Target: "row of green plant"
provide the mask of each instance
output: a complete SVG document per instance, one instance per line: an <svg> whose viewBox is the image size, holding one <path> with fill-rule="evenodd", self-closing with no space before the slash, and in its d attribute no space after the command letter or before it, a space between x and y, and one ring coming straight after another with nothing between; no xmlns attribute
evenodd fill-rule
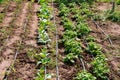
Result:
<svg viewBox="0 0 120 80"><path fill-rule="evenodd" d="M72 64L75 63L75 59L76 60L80 57L82 56L79 54L83 52L81 46L81 42L76 40L78 38L82 37L83 35L87 35L90 31L90 29L87 24L86 25L84 21L81 21L76 24L76 25L68 18L70 11L70 9L65 5L63 4L65 3L61 3L59 6L60 11L59 15L62 19L61 23L63 24L65 30L62 41L64 43L65 49L65 53L67 54L64 60L64 62ZM72 5L71 6L72 8Z"/></svg>
<svg viewBox="0 0 120 80"><path fill-rule="evenodd" d="M39 27L38 32L39 34L38 39L38 43L42 44L46 44L50 41L49 36L47 32L47 29L50 23L51 16L50 12L50 8L49 8L47 3L43 2L40 2L41 7L38 14L39 20Z"/></svg>
<svg viewBox="0 0 120 80"><path fill-rule="evenodd" d="M62 19L61 23L63 24L65 30L62 41L64 43L65 51L66 55L64 59L64 62L71 65L72 64L76 64L74 63L78 60L76 59L82 58L82 55L81 54L83 51L81 47L81 42L76 40L78 39L76 38L81 38L82 36L87 35L90 31L90 29L83 19L83 17L79 17L79 13L76 17L77 12L78 14L78 9L74 9L76 8L76 4L74 3L72 4L71 2L69 5L69 7L68 7L62 3L59 6L60 11L59 15ZM94 80L97 79L93 76L92 75L92 74L86 71L81 71L83 72L78 73L77 77L74 78L74 80ZM73 23L68 17L69 17L70 12L71 12L76 15L75 19L77 23L76 25L74 24Z"/></svg>
<svg viewBox="0 0 120 80"><path fill-rule="evenodd" d="M109 70L106 57L105 56L103 52L102 51L102 47L100 47L100 45L95 42L95 38L91 36L89 36L86 38L87 44L86 52L87 50L87 52L95 57L93 61L91 62L92 68L92 72L94 76L98 79L107 80L107 75L108 77ZM94 13L90 10L89 10L91 14L90 16L89 14L89 16L86 14L84 14L88 16L88 17L94 16ZM85 7L89 9L91 7Z"/></svg>
<svg viewBox="0 0 120 80"><path fill-rule="evenodd" d="M38 43L43 45L45 46L41 49L41 53L34 55L34 57L37 61L37 65L39 70L38 69L37 76L36 75L35 80L47 80L51 78L51 73L50 75L47 71L46 73L46 69L48 65L50 62L50 58L48 58L49 54L47 50L47 46L45 45L49 44L47 43L51 41L47 32L47 28L50 26L50 22L51 16L50 9L48 5L48 2L45 0L38 0L38 2L39 2L41 7L40 8L38 15L39 19L39 27L38 32L39 34L38 39Z"/></svg>
<svg viewBox="0 0 120 80"><path fill-rule="evenodd" d="M80 45L81 44L80 41L76 41L76 37L77 38L81 39L84 35L85 36L89 35L90 31L90 29L86 22L84 22L88 19L86 18L92 15L92 11L89 10L89 4L84 2L80 4L81 8L79 9L75 8L77 7L77 4L73 3L69 3L67 6L63 3L60 3L59 7L60 11L60 14L59 15L62 19L61 23L62 23L65 29L65 33L64 33L62 41L63 41L65 48L65 53L67 54L64 60L64 62L72 64L76 62L75 61L80 57L83 57L79 54L82 52L83 52L83 51ZM92 66L93 76L92 74L87 72L88 71L83 71L79 73L78 74L76 78L74 79L77 80L85 80L83 79L90 80L102 79L106 80L107 78L107 73L109 73L109 68L108 70L106 59L104 55L103 54L101 49L102 49L98 44L94 42L96 40L92 37L88 37L87 39L86 37L86 41L88 41L88 46L86 50L89 53L95 57L91 64ZM70 12L73 14L73 20L75 20L77 24L75 26L70 19L68 19Z"/></svg>
<svg viewBox="0 0 120 80"><path fill-rule="evenodd" d="M45 46L42 50L41 48L41 53L34 55L34 57L37 61L37 66L40 67L40 68L37 73L37 77L36 75L35 80L39 80L50 79L51 78L51 74L49 74L45 72L46 68L50 62L50 58L48 58L49 53L47 52L47 48Z"/></svg>

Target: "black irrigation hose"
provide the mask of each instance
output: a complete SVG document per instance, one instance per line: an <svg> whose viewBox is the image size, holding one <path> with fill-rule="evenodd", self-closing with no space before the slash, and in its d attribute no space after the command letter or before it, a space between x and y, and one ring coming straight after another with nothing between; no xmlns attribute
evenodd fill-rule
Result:
<svg viewBox="0 0 120 80"><path fill-rule="evenodd" d="M61 80L59 78L59 74L58 61L58 29L57 28L55 19L57 19L55 17L54 4L53 0L52 0L52 4L53 12L53 17L54 25L56 29L56 80Z"/></svg>

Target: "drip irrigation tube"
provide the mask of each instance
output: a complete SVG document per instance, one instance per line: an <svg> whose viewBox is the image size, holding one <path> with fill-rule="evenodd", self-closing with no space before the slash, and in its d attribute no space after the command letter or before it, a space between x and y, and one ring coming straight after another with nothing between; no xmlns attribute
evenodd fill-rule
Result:
<svg viewBox="0 0 120 80"><path fill-rule="evenodd" d="M15 53L14 58L12 63L7 69L5 73L5 75L3 79L3 80L7 80L7 76L9 75L6 73L11 71L11 65L12 67L15 63L17 57L19 53L19 48L21 47L18 47ZM25 22L25 24L23 26L24 30L23 33L25 33L25 29L27 29L25 27L27 26L27 22L26 21L28 21L26 18ZM22 40L20 40L20 46L22 44ZM9 36L7 39L8 41Z"/></svg>
<svg viewBox="0 0 120 80"><path fill-rule="evenodd" d="M55 20L55 16L54 5L53 0L52 0L52 4L53 14L53 19L54 23L53 23L56 29L56 80L61 80L59 78L59 74L58 61L58 31Z"/></svg>
<svg viewBox="0 0 120 80"><path fill-rule="evenodd" d="M97 26L108 39L109 42L112 47L118 51L118 50L114 45L111 39L107 33L100 27L96 21L92 18L93 23L96 25L96 28Z"/></svg>
<svg viewBox="0 0 120 80"><path fill-rule="evenodd" d="M84 62L82 58L80 58L80 60L82 64L83 70L85 71L86 70Z"/></svg>
<svg viewBox="0 0 120 80"><path fill-rule="evenodd" d="M98 24L95 20L92 20L93 22L102 32L108 39L110 44L113 45L113 44L108 34L106 33L105 32Z"/></svg>
<svg viewBox="0 0 120 80"><path fill-rule="evenodd" d="M18 49L19 51L19 46L15 53L14 59L12 63L7 69L5 73L5 75L3 79L3 80L7 80L8 73L7 75L7 73L11 71L11 66L13 66L16 60L18 53L19 55ZM20 46L22 42L23 41L20 41Z"/></svg>

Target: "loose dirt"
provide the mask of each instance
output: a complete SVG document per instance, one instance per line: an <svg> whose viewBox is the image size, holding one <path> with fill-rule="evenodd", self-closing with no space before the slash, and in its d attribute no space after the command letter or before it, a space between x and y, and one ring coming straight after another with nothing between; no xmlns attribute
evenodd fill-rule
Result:
<svg viewBox="0 0 120 80"><path fill-rule="evenodd" d="M110 3L99 3L96 5L98 10L100 11L104 11L109 10L113 7L112 6Z"/></svg>
<svg viewBox="0 0 120 80"><path fill-rule="evenodd" d="M22 12L21 15L23 14L25 15L20 17L23 18L25 18L20 20L23 20L20 22L24 22L24 24L18 24L24 26L25 28L23 30L24 34L21 34L22 42L21 46L24 47L19 49L19 53L17 57L17 59L15 63L14 69L16 70L14 71L10 71L12 72L8 75L8 79L11 80L15 79L30 80L34 80L35 74L37 73L36 64L35 60L31 60L28 55L28 52L31 48L33 51L34 52L35 50L35 53L33 53L33 55L36 54L36 51L39 52L39 46L38 46L36 41L38 26L38 20L37 13L39 6L37 3L31 3L33 4L27 3L25 3L25 6L23 10L24 11L26 12ZM27 22L25 22L25 20L26 19ZM30 9L27 8L31 7L30 8ZM16 25L18 25L17 23ZM25 27L24 25L25 24Z"/></svg>

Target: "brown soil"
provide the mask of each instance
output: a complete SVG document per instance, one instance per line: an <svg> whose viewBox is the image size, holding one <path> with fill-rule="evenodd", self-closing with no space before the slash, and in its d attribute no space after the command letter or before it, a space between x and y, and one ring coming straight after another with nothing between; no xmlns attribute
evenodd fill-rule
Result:
<svg viewBox="0 0 120 80"><path fill-rule="evenodd" d="M34 8L30 11L32 11L31 14L33 16L29 17L32 19L29 20L28 27L27 27L29 30L28 39L25 40L26 45L31 45L35 47L37 47L37 43L35 39L37 35L38 25L38 18L36 12L38 11L39 5L38 4L34 4L33 7Z"/></svg>
<svg viewBox="0 0 120 80"><path fill-rule="evenodd" d="M33 8L29 14L31 13L32 17L31 18L28 22L26 22L28 18L28 10L29 2L25 2L21 3L21 7L22 7L19 13L18 14L14 14L16 9L18 8L15 6L19 4L13 3L15 2L11 3L5 14L5 17L1 26L1 29L9 26L12 28L13 28L12 31L10 34L7 35L10 36L5 39L7 40L4 40L4 45L3 43L1 53L0 72L0 80L2 80L4 78L8 78L8 80L15 80L21 78L19 79L26 80L33 80L34 77L36 72L36 68L35 63L37 63L30 60L29 59L27 55L27 52L30 47L26 47L24 46L31 45L32 45L34 50L34 47L37 47L36 40L36 36L37 32L36 32L38 28L38 19L36 14L38 6L38 4L34 4L33 7ZM12 66L14 59L15 54L16 56L16 51L18 51L17 60L15 62L14 67L13 65L14 70L11 70L13 69L9 66ZM10 73L6 75L6 70L7 72L9 68L10 72ZM29 30L24 30L25 28L25 26L27 26ZM13 15L17 15L17 18L16 16L15 20ZM28 33L24 31L27 31L29 31L30 34L28 34ZM12 24L13 27L10 26ZM23 36L25 36L25 40L24 38ZM5 35L0 36L2 37ZM24 49L22 48L25 47ZM13 20L14 18L14 22ZM4 27L2 27L3 25ZM9 29L8 30L9 32ZM23 50L20 50L21 49ZM18 61L20 62L17 62Z"/></svg>
<svg viewBox="0 0 120 80"><path fill-rule="evenodd" d="M6 9L6 14L2 24L0 25L3 26L10 26L8 25L12 22L13 18L15 9L16 11L17 6L15 2L10 2L10 4L7 10Z"/></svg>
<svg viewBox="0 0 120 80"><path fill-rule="evenodd" d="M23 50L22 48L18 51L20 51L19 55L17 56L17 60L14 67L15 71L16 72L12 71L13 72L9 74L8 79L11 80L21 79L24 80L34 80L35 75L37 72L35 71L37 71L36 67L36 63L33 59L32 61L28 56L28 53L27 53L29 49L34 49L32 50L36 51L36 48L38 52L39 48L36 42L36 39L37 35L36 37L37 32L36 32L38 28L38 20L37 15L36 13L39 7L38 8L38 4L35 4L37 3L31 5L30 4L31 3L26 3L24 4L27 4L27 6L25 7L26 9L22 10L26 12L22 12L23 13L25 13L23 17L22 15L21 17L26 19L27 18L28 18L27 23L25 23L26 25L26 29L24 34L21 35L21 36L23 40L22 39L23 43L22 45L24 48ZM30 6L33 7L30 9L33 9L29 11L25 11L28 9L26 8L29 7ZM30 14L31 15L32 15L29 19L28 16ZM23 20L25 19L21 19L22 20L21 22L25 21ZM28 15L26 15L28 12L30 13L28 14ZM22 35L26 36L24 37L22 37ZM28 5L28 4L30 5L29 6ZM21 25L23 24L19 24ZM24 23L23 25L24 27Z"/></svg>
<svg viewBox="0 0 120 80"><path fill-rule="evenodd" d="M64 63L63 60L65 56L64 49L65 49L63 45L64 44L59 44L58 49L59 47L58 52L59 50L58 54L59 56L58 57L58 61L59 75L59 79L62 80L72 80L73 78L74 76L75 78L76 73L81 69L80 67L78 71L77 68L74 66L69 66L69 65ZM54 11L55 17L55 22L56 26L54 27L57 27L58 33L58 44L62 38L62 37L64 33L64 29L63 25L59 24L61 23L61 19L62 18L58 17L59 13L58 7L56 3L54 3L54 8L53 8L55 12ZM50 69L49 72L52 74L54 74L54 77L50 80L55 80L56 75L57 77L56 72L55 66L56 67L55 65L54 69ZM55 45L56 37L52 37L52 40ZM56 36L56 32L54 30L53 32L53 36ZM55 54L52 58L55 60L55 56L56 56ZM51 2L50 5L52 8ZM55 49L55 46L54 47Z"/></svg>
<svg viewBox="0 0 120 80"><path fill-rule="evenodd" d="M119 69L120 61L119 63L120 59L120 58L116 58L119 57L120 42L119 37L120 39L119 35L120 37L120 25L116 23L109 21L102 22L101 21L97 22L99 26L101 27L99 28L98 29L95 24L91 22L89 22L90 27L92 30L91 36L92 34L96 39L97 43L101 44L101 45L103 49L104 54L105 54L108 59L109 64L111 73L110 73L109 77L110 75L110 79L117 80L119 80L120 79L119 75L120 77L119 73L120 67ZM102 29L103 29L104 32L108 35L109 35L112 42L112 46L109 41L103 33L102 30L101 32L100 28Z"/></svg>
<svg viewBox="0 0 120 80"><path fill-rule="evenodd" d="M15 43L13 42L19 39L17 38L16 37L14 41L14 37L5 42L4 51L2 49L2 54L1 52L2 58L2 62L1 60L0 66L3 68L0 68L1 73L0 74L0 80L2 80L2 79L4 76L7 69L11 64L13 60L12 60L14 52L13 48L12 50L11 48L12 48L11 44ZM9 25L13 18L12 16L14 11L16 8L16 3L12 2L7 10L6 15L1 26L9 26ZM11 43L8 41L13 41ZM10 8L11 8L11 9L10 10ZM4 35L3 34L3 36L4 36ZM2 36L1 35L1 37L2 37ZM3 46L2 45L2 47L3 47Z"/></svg>
<svg viewBox="0 0 120 80"><path fill-rule="evenodd" d="M97 6L98 11L103 11L110 10L112 6L110 3L99 3L95 6Z"/></svg>
<svg viewBox="0 0 120 80"><path fill-rule="evenodd" d="M30 58L28 54L29 50L33 49L33 54L41 53L40 52L40 48L43 46L39 46L38 47L36 37L37 39L38 21L37 13L39 6L37 3L31 3L28 1L24 1L21 3L21 9L19 9L19 13L14 13L17 9L17 3L11 1L8 8L7 8L5 12L3 11L6 7L0 5L0 12L4 12L5 14L5 16L2 23L0 24L0 28L1 30L5 30L7 33L1 31L0 34L0 42L1 40L0 47L0 80L4 78L8 80L19 80L17 79L24 80L33 80L36 75L37 71L36 64L35 60ZM96 42L100 44L103 48L103 52L104 52L108 59L110 70L109 78L112 80L119 80L120 78L120 71L119 73L120 67L120 24L111 22L112 21L104 21L106 22L99 21L97 22L102 29L109 35L113 43L111 46L107 38L106 37L101 31L100 29L96 27L94 23L90 21L88 21L89 25L92 30L90 34L91 35L92 35L96 38ZM56 48L55 49L56 43L56 36L55 27L57 27L58 31L58 41L62 39L64 33L64 29L63 25L60 24L61 20L61 19L58 15L59 11L56 3L54 3L55 16L56 26L54 27L49 26L47 31L50 37L51 41L47 46L48 47L48 51L50 54L49 58L50 57L52 61L50 65L50 66L47 67L47 73L53 74L53 76L51 80L56 80L56 63L55 65L56 56L55 52ZM77 72L83 70L82 65L80 61L76 61L77 65L73 65L69 66L69 65L64 63L63 60L65 56L64 52L65 48L63 44L59 44L58 64L59 70L59 76L60 80L71 80L76 76ZM94 59L89 54L83 53L82 54L84 58L83 59L85 62L86 69L90 70L91 64L87 64ZM111 4L109 3L98 3L97 6L98 4L97 10L100 11L104 11L111 8ZM84 41L82 41L81 46L82 44L82 48L86 48L86 45L83 45ZM15 56L18 51L18 54L15 61L14 55ZM52 7L51 2L48 6ZM53 24L53 19L51 21Z"/></svg>
<svg viewBox="0 0 120 80"><path fill-rule="evenodd" d="M33 80L34 77L36 73L36 69L35 71L36 66L34 65L36 65L34 61L33 63L28 57L26 53L19 53L17 57L17 61L15 62L15 66L14 67L15 71L10 71L13 72L9 74L8 79L9 80L14 80L18 79L27 80Z"/></svg>

